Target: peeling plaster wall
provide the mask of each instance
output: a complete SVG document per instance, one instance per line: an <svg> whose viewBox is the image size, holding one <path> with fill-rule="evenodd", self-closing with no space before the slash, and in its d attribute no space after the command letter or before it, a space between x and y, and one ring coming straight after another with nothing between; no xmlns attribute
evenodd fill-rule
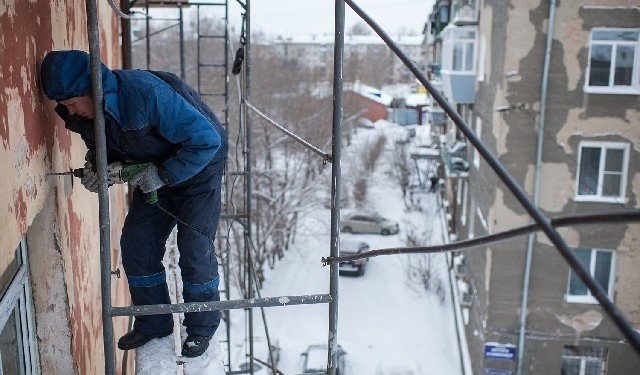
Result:
<svg viewBox="0 0 640 375"><path fill-rule="evenodd" d="M584 93L590 31L596 27L640 27L640 5L637 1L615 0L591 0L577 2L558 0L550 70L541 176L540 206L549 217L599 211L615 211L640 207L640 95L597 95ZM548 2L539 0L514 0L509 2L487 0L480 2L479 31L487 41L485 79L477 84L474 115L483 119L482 140L496 155L528 193L532 195L535 167L536 127L539 120L541 81L548 24ZM618 344L621 334L597 304L565 303L569 271L567 264L543 234L539 234L535 243L529 293L528 329L550 336L545 340L527 340L525 346L525 374L558 373L562 345L582 345L582 338L592 338L583 345L603 345L609 348L608 374L625 374L635 372L640 362L626 344ZM489 341L517 343L526 236L492 245L488 250L465 251L470 282L481 288L470 311L470 321L467 331L474 371L479 373L484 365L482 343ZM571 247L611 249L616 251L614 299L636 327L640 327L640 273L640 226L635 224L611 225L604 224L561 229L560 233ZM578 147L581 140L627 142L630 148L625 205L574 202ZM494 233L529 222L528 215L485 163L481 161L479 170L472 166L470 172L468 214L472 207L478 207L486 216L490 232ZM497 106L525 104L527 110L494 111ZM485 233L477 221L466 218L476 237ZM470 228L459 225L458 238L466 238ZM487 253L489 249L492 263L489 270Z"/></svg>
<svg viewBox="0 0 640 375"><path fill-rule="evenodd" d="M27 235L30 249L37 331L40 342L40 357L43 373L78 374L96 374L104 372L101 306L97 196L84 189L77 180L61 177L46 177L47 172L64 170L82 165L86 149L80 137L67 131L53 110L54 104L44 96L38 80L39 65L47 51L73 48L88 50L84 1L0 0L0 142L0 170L1 180L0 209L5 212L0 217L0 273L6 268L8 260L22 237ZM111 68L120 66L119 23L106 2L98 2L102 58ZM118 239L124 216L124 195L120 188L111 188L112 231L112 255L115 267L119 263ZM123 279L113 283L114 304L127 304L126 284ZM124 318L116 321L116 334L123 333L127 323Z"/></svg>

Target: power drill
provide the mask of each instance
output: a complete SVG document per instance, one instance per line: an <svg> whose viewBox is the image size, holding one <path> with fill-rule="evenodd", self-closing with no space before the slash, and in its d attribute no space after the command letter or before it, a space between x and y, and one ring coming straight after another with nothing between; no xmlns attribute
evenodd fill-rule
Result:
<svg viewBox="0 0 640 375"><path fill-rule="evenodd" d="M149 163L124 163L117 162L108 165L107 172L107 177L108 187L114 184L127 182L133 178L136 175L148 167ZM85 168L76 168L66 172L60 172L50 173L47 175L72 175L75 177L80 178L84 177ZM147 197L146 202L150 204L154 204L158 202L158 194L155 190L146 194Z"/></svg>

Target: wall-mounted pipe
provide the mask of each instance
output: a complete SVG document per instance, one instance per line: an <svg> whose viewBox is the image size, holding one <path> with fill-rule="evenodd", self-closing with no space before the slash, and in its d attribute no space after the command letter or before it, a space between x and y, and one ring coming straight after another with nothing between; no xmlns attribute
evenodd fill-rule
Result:
<svg viewBox="0 0 640 375"><path fill-rule="evenodd" d="M541 98L540 121L537 131L536 150L536 159L534 180L533 201L534 205L538 208L539 203L543 145L544 139L545 120L549 71L550 67L556 8L556 0L550 0L549 16L543 72L541 90ZM527 248L524 269L520 315L520 327L519 325L517 372L518 375L522 374L524 355L527 309L528 311L528 300L530 277L533 249L536 233L531 233L527 239Z"/></svg>

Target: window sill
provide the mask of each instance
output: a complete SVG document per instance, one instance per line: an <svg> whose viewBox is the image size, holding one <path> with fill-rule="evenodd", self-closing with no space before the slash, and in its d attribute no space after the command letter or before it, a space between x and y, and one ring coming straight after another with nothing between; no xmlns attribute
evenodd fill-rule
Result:
<svg viewBox="0 0 640 375"><path fill-rule="evenodd" d="M592 296L583 296L565 295L565 301L568 303L592 304L598 304L599 302Z"/></svg>
<svg viewBox="0 0 640 375"><path fill-rule="evenodd" d="M640 88L631 87L627 88L621 87L611 88L613 87L594 87L588 86L584 88L585 93L592 94L603 94L626 95L640 95Z"/></svg>
<svg viewBox="0 0 640 375"><path fill-rule="evenodd" d="M574 202L597 203L620 204L625 204L627 201L625 197L614 198L610 198L597 196L576 196L573 198Z"/></svg>

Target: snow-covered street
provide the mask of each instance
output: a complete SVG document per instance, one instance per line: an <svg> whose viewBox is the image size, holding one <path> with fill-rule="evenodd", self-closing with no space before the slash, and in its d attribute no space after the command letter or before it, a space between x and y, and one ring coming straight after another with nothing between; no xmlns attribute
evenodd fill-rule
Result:
<svg viewBox="0 0 640 375"><path fill-rule="evenodd" d="M346 352L346 374L460 374L457 339L444 257L439 255L435 260L437 272L444 292L444 299L408 281L406 265L410 258L404 255L379 257L370 260L363 277L340 277L338 343ZM343 234L341 238L369 242L371 249L406 246L403 240L407 226L426 230L432 243L442 242L442 229L435 194L421 194L423 211L405 211L400 190L388 173L395 147L393 132L399 130L394 124L374 129L360 129L343 155L343 169L358 159L351 157L357 146L384 133L387 137L386 147L372 174L367 195L368 208L376 211L381 215L400 223L400 234L387 236L355 234ZM292 248L274 269L266 272L266 281L261 292L263 297L272 296L329 293L329 268L321 265L321 257L328 255L330 210L323 208L302 222L298 236ZM271 340L281 348L278 368L286 374L297 374L301 372L301 355L311 344L326 344L328 335L328 304L267 308L266 314ZM259 310L254 311L255 352L257 357L268 360L268 352ZM244 322L237 313L232 325L234 334L243 336ZM401 368L412 372L389 372Z"/></svg>

